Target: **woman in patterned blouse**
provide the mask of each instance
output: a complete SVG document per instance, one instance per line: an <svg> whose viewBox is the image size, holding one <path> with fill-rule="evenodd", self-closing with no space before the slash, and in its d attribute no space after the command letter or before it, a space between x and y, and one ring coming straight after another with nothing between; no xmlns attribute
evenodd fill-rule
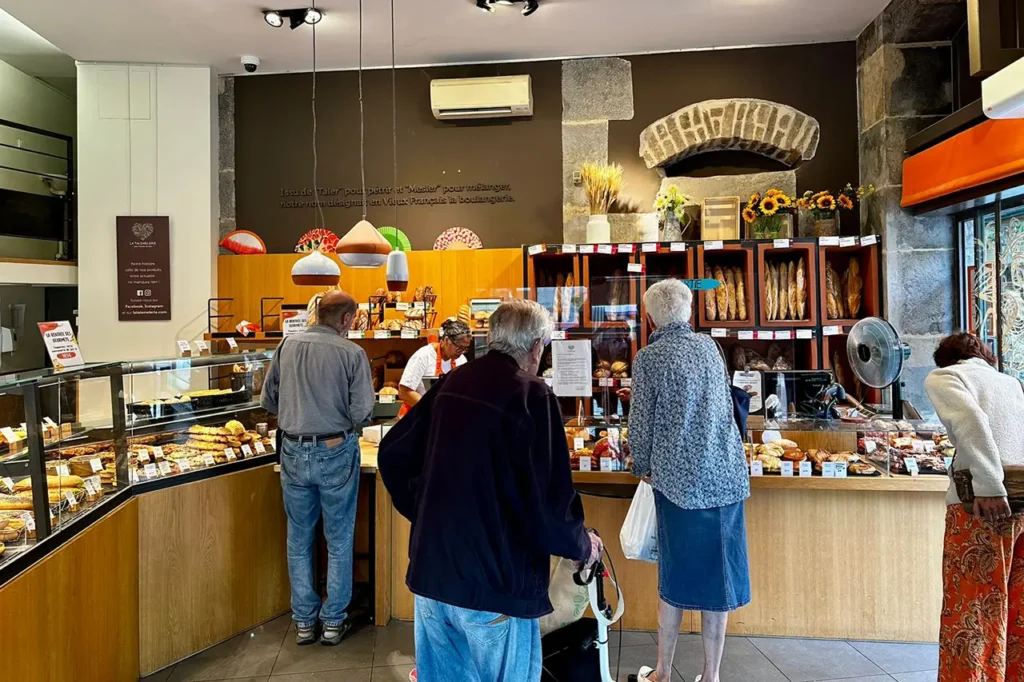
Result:
<svg viewBox="0 0 1024 682"><path fill-rule="evenodd" d="M697 681L718 682L728 614L751 601L743 503L750 489L741 437L733 415L732 397L724 364L715 342L710 337L694 333L691 327L692 292L679 280L667 279L649 288L644 298L649 323L656 329L648 346L639 351L634 362L629 425L634 475L648 479L654 489L658 524L659 580L659 635L657 671L642 667L640 681L669 682L683 609L701 611L705 658L704 672Z"/></svg>

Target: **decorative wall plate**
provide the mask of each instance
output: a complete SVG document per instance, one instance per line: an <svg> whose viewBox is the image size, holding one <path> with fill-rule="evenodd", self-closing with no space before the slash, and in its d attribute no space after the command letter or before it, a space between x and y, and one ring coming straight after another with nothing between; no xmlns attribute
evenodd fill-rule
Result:
<svg viewBox="0 0 1024 682"><path fill-rule="evenodd" d="M264 241L256 234L247 230L235 230L224 237L220 242L219 246L239 255L243 255L266 254L267 250Z"/></svg>
<svg viewBox="0 0 1024 682"><path fill-rule="evenodd" d="M385 226L377 229L390 244L393 250L398 251L408 251L412 250L410 241L406 234L401 230L395 227L389 226Z"/></svg>
<svg viewBox="0 0 1024 682"><path fill-rule="evenodd" d="M305 233L299 240L295 248L295 252L300 253L308 253L314 251L320 251L324 253L335 253L337 244L339 239L337 235L329 230L318 228Z"/></svg>
<svg viewBox="0 0 1024 682"><path fill-rule="evenodd" d="M479 237L472 231L466 228L460 227L454 227L446 230L437 238L432 249L441 251L448 250L483 249L483 244Z"/></svg>

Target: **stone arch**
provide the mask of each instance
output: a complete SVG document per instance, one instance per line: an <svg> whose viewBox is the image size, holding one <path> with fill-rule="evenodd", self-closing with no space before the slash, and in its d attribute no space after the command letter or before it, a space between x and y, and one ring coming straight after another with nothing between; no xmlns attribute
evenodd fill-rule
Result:
<svg viewBox="0 0 1024 682"><path fill-rule="evenodd" d="M642 132L640 139L640 154L648 168L663 168L685 158L706 152L734 150L751 152L776 159L790 168L815 156L820 136L819 124L816 119L786 105L758 99L706 100L681 109L653 123Z"/></svg>

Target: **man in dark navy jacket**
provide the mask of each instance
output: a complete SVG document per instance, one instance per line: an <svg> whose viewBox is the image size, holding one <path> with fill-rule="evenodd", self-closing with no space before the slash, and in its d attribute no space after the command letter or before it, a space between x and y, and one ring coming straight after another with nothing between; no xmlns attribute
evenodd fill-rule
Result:
<svg viewBox="0 0 1024 682"><path fill-rule="evenodd" d="M412 523L407 584L416 597L416 645L419 682L438 682L459 679L517 682L539 681L542 661L538 618L553 611L548 596L551 554L583 563L598 559L601 541L584 529L582 504L572 484L569 454L559 406L551 389L536 376L541 355L554 329L549 313L535 302L516 300L502 304L490 318L489 354L445 375L383 440L379 453L379 469L396 509Z"/></svg>

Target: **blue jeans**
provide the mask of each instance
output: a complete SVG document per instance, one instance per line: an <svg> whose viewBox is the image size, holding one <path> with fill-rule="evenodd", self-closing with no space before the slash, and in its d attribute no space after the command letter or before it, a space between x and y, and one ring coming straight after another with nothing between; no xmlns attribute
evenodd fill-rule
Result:
<svg viewBox="0 0 1024 682"><path fill-rule="evenodd" d="M298 627L313 627L319 619L325 626L340 626L347 617L346 611L352 596L354 536L359 482L360 453L357 438L351 437L331 448L322 442L301 444L286 438L281 438L281 476L285 509L288 520L288 544L287 551L293 618ZM327 599L322 604L314 583L313 551L317 522L322 512L328 551Z"/></svg>
<svg viewBox="0 0 1024 682"><path fill-rule="evenodd" d="M460 608L422 597L415 596L415 644L418 682L446 682L455 679L465 682L537 682L541 679L542 655L539 620L512 618L498 614Z"/></svg>

